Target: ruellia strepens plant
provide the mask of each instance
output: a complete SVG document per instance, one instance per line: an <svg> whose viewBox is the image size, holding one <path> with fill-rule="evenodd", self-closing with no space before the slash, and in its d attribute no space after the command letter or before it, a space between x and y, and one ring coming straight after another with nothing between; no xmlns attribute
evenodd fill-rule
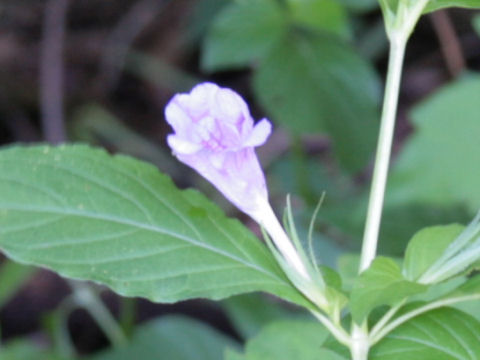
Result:
<svg viewBox="0 0 480 360"><path fill-rule="evenodd" d="M265 292L306 310L313 316L270 325L248 342L243 352L229 343L225 359L318 359L480 359L480 321L455 306L480 299L480 213L466 226L455 224L429 227L417 232L409 242L403 259L378 256L377 250L405 50L408 40L422 14L450 6L480 7L478 0L380 0L390 47L390 53L381 120L364 232L357 274L349 277L319 263L313 244L314 221L321 204L315 210L308 231L298 231L289 195L280 221L271 206L266 179L254 148L264 145L273 131L272 123L266 119L255 122L244 99L233 90L208 82L198 84L189 92L175 95L165 107L165 119L174 131L166 138L174 156L206 179L236 207L256 222L264 235L260 240L238 221L227 217L215 204L194 189L179 190L168 177L150 165L126 156L112 156L101 150L82 145L38 146L13 146L0 151L0 248L5 255L16 262L45 267L67 278L92 281L107 286L124 297L145 297L155 302L170 303L195 298L218 300L245 293ZM88 309L114 344L128 346L119 326L86 284L73 282L73 298ZM270 304L264 301L256 310L260 315Z"/></svg>

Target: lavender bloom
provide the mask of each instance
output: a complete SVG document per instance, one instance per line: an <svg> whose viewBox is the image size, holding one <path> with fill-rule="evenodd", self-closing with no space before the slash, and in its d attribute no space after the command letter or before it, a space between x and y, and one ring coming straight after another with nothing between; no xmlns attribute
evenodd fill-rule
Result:
<svg viewBox="0 0 480 360"><path fill-rule="evenodd" d="M239 95L230 89L220 87L215 84L207 82L197 85L187 94L176 94L167 105L165 111L166 120L174 128L174 134L170 134L167 139L169 145L178 159L194 169L208 180L234 204L242 211L246 213L259 222L263 206L269 201L264 176L253 147L263 145L271 132L271 123L266 119L261 120L255 127L247 105Z"/></svg>

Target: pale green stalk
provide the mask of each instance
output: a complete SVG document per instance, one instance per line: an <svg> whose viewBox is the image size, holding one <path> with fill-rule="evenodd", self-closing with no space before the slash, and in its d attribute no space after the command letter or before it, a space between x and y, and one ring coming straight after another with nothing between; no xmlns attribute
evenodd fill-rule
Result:
<svg viewBox="0 0 480 360"><path fill-rule="evenodd" d="M374 259L376 255L379 231L389 164L393 137L403 63L406 45L408 37L401 33L399 34L391 34L390 39L390 54L383 109L374 169L368 208L360 262L359 272L366 270ZM352 343L351 352L353 360L367 360L370 346L369 342L368 329L366 325L358 326L354 324L352 331Z"/></svg>
<svg viewBox="0 0 480 360"><path fill-rule="evenodd" d="M311 312L330 332L340 343L348 347L352 346L351 345L351 339L349 335L339 324L335 324L327 317L319 312L311 310Z"/></svg>
<svg viewBox="0 0 480 360"><path fill-rule="evenodd" d="M90 313L90 314L98 324L112 344L113 346L118 347L126 344L127 340L121 328L112 315L88 284L74 281L68 281L73 291L72 297L76 304L82 307Z"/></svg>
<svg viewBox="0 0 480 360"><path fill-rule="evenodd" d="M68 330L68 318L71 312L75 309L76 305L73 296L67 296L61 303L57 309L55 316L53 318L54 324L52 333L55 350L61 357L66 359L75 358L76 354L75 346L74 346Z"/></svg>
<svg viewBox="0 0 480 360"><path fill-rule="evenodd" d="M396 15L393 19L386 19L386 28L390 43L389 61L379 135L366 220L359 269L360 273L368 268L376 256L378 240L389 165L398 104L399 92L405 52L408 39L429 0L418 0L412 7L405 1L400 0ZM354 324L352 330L352 343L350 348L353 360L367 360L370 347L370 343L367 324L365 323L359 326Z"/></svg>
<svg viewBox="0 0 480 360"><path fill-rule="evenodd" d="M389 323L385 326L375 332L372 331L370 335L370 346L372 346L378 342L390 332L399 326L412 319L426 312L439 308L462 302L480 300L480 294L475 294L471 295L468 295L451 298L444 299L433 302L407 313L400 316L393 321Z"/></svg>
<svg viewBox="0 0 480 360"><path fill-rule="evenodd" d="M375 334L379 333L389 322L398 311L405 303L406 300L402 300L398 305L392 307L375 325L370 332L370 337L375 336Z"/></svg>
<svg viewBox="0 0 480 360"><path fill-rule="evenodd" d="M361 272L368 268L376 255L377 245L389 165L397 110L401 76L402 72L406 44L416 24L429 0L419 0L412 7L405 5L407 1L399 4L398 14L391 24L386 24L387 32L390 42L390 53L381 122L370 195L363 240L359 272Z"/></svg>
<svg viewBox="0 0 480 360"><path fill-rule="evenodd" d="M373 175L362 248L360 267L360 272L368 268L376 255L377 244L384 198L393 137L402 69L406 43L406 38L403 36L396 36L391 40L390 51L390 55L382 116L374 170Z"/></svg>

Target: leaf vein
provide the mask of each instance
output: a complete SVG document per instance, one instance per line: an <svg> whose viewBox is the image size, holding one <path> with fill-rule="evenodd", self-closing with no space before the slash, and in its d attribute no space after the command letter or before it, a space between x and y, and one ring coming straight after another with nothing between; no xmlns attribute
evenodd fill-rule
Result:
<svg viewBox="0 0 480 360"><path fill-rule="evenodd" d="M213 247L204 242L200 242L192 238L164 229L158 228L157 226L149 224L144 224L134 220L129 220L106 214L83 212L71 210L60 209L49 207L20 206L13 204L0 204L0 207L7 210L14 210L18 211L62 214L79 217L88 218L130 226L137 227L144 230L156 233L170 236L189 243L193 245L213 252L254 269L266 275L285 283L284 279L280 278L275 274L264 269L252 263L246 261L231 254L225 252L218 248Z"/></svg>

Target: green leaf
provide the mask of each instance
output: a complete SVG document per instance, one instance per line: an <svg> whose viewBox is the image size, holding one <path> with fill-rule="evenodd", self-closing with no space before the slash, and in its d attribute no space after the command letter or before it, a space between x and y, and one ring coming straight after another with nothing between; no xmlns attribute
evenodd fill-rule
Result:
<svg viewBox="0 0 480 360"><path fill-rule="evenodd" d="M430 285L429 289L424 293L416 295L410 298L408 302L430 302L438 300L449 294L454 290L459 288L463 284L468 280L465 276L459 276L447 280L442 282L437 283Z"/></svg>
<svg viewBox="0 0 480 360"><path fill-rule="evenodd" d="M292 311L277 302L272 301L265 296L258 294L247 294L232 297L227 299L222 302L223 307L237 332L244 338L250 338L256 335L263 327L272 322L283 319L290 318L297 318L304 317L309 315L303 312Z"/></svg>
<svg viewBox="0 0 480 360"><path fill-rule="evenodd" d="M432 265L442 256L445 250L463 230L464 226L457 224L442 226L436 226L423 229L415 234L409 243L406 251L403 272L404 276L411 281L416 281Z"/></svg>
<svg viewBox="0 0 480 360"><path fill-rule="evenodd" d="M342 279L344 289L349 291L353 288L356 279L358 275L359 266L360 262L360 258L359 254L345 254L338 258L338 263L337 267Z"/></svg>
<svg viewBox="0 0 480 360"><path fill-rule="evenodd" d="M0 151L0 247L7 256L19 262L46 267L66 277L89 280L104 284L123 296L141 296L157 302L170 302L199 297L219 299L236 294L257 291L266 291L299 304L307 304L286 278L265 246L238 221L226 218L220 209L195 190L179 191L168 177L159 173L155 167L126 156L110 156L104 151L83 146L74 145L53 148L46 146L8 148Z"/></svg>
<svg viewBox="0 0 480 360"><path fill-rule="evenodd" d="M389 201L412 201L428 203L437 205L449 205L453 203L464 202L472 212L477 212L480 204L480 188L477 183L480 178L480 154L478 150L480 107L478 96L480 92L480 75L470 75L443 88L434 95L416 107L412 113L413 120L416 131L408 140L398 158L390 179L387 194Z"/></svg>
<svg viewBox="0 0 480 360"><path fill-rule="evenodd" d="M402 0L378 0L382 11L386 29L388 29L392 26L395 21L395 19L397 16L399 2Z"/></svg>
<svg viewBox="0 0 480 360"><path fill-rule="evenodd" d="M2 344L2 348L0 354L0 359L5 360L65 360L45 349L41 349L33 343L22 340L13 340L6 343L7 344Z"/></svg>
<svg viewBox="0 0 480 360"><path fill-rule="evenodd" d="M223 9L216 18L204 42L201 63L201 67L206 71L213 71L231 68L240 68L251 64L263 58L277 42L279 42L286 29L286 19L282 9L276 0L242 0L233 2Z"/></svg>
<svg viewBox="0 0 480 360"><path fill-rule="evenodd" d="M148 323L138 328L130 342L126 347L108 350L91 358L91 360L130 360L134 359L143 360L160 359L183 360L222 360L224 351L227 346L235 346L235 343L229 338L208 326L198 321L177 315L178 316L166 316Z"/></svg>
<svg viewBox="0 0 480 360"><path fill-rule="evenodd" d="M480 212L472 221L457 237L453 239L448 246L446 244L443 246L444 250L442 254L434 253L438 259L423 273L418 282L428 284L437 283L448 279L458 275L467 274L473 270L480 258Z"/></svg>
<svg viewBox="0 0 480 360"><path fill-rule="evenodd" d="M460 287L455 291L449 294L448 298L465 299L469 299L469 300L458 302L452 305L456 308L474 317L480 322L480 305L479 307L480 299L480 275L477 275L467 281L464 285Z"/></svg>
<svg viewBox="0 0 480 360"><path fill-rule="evenodd" d="M236 352L230 349L227 349L225 353L224 359L227 360L245 360L245 358L243 355Z"/></svg>
<svg viewBox="0 0 480 360"><path fill-rule="evenodd" d="M342 283L342 279L339 273L331 268L326 266L321 265L320 264L319 269L328 287L341 291L342 289L343 284Z"/></svg>
<svg viewBox="0 0 480 360"><path fill-rule="evenodd" d="M430 12L444 8L453 7L476 8L480 8L480 2L477 0L430 0L426 7L426 8L424 12Z"/></svg>
<svg viewBox="0 0 480 360"><path fill-rule="evenodd" d="M367 11L375 9L378 5L378 1L376 0L339 0L339 1L350 9L356 11Z"/></svg>
<svg viewBox="0 0 480 360"><path fill-rule="evenodd" d="M179 34L182 38L180 40L176 40L177 43L180 42L182 48L186 46L189 51L192 48L197 48L199 42L204 35L215 18L221 10L231 2L230 0L204 0L202 1L194 2L183 20L187 26L186 29Z"/></svg>
<svg viewBox="0 0 480 360"><path fill-rule="evenodd" d="M33 274L35 270L34 268L18 264L14 262L10 261L5 261L0 268L0 308L3 307L28 279L30 279Z"/></svg>
<svg viewBox="0 0 480 360"><path fill-rule="evenodd" d="M362 168L370 158L375 145L377 127L379 91L378 80L372 68L349 47L335 38L323 36L315 37L302 34L291 34L275 47L261 64L254 77L254 91L271 118L296 133L317 132L324 132L332 136L335 153L344 166L352 171Z"/></svg>
<svg viewBox="0 0 480 360"><path fill-rule="evenodd" d="M478 300L476 301L461 302L453 305L451 306L463 312L468 314L473 317L478 321L480 322L480 309L479 305Z"/></svg>
<svg viewBox="0 0 480 360"><path fill-rule="evenodd" d="M449 308L436 309L415 318L394 330L375 346L372 348L369 359L376 360L467 360L477 359L480 352L480 323L470 316L457 310Z"/></svg>
<svg viewBox="0 0 480 360"><path fill-rule="evenodd" d="M431 286L426 293L416 296L411 299L411 303L406 306L402 311L403 313L412 311L424 307L426 304L434 302L446 306L453 306L463 311L463 308L467 309L466 313L471 313L472 316L476 317L480 316L480 309L478 306L480 298L480 275L476 275L468 279L465 277L457 277L441 283ZM470 311L471 307L475 309L474 311Z"/></svg>
<svg viewBox="0 0 480 360"><path fill-rule="evenodd" d="M320 1L316 0L288 0L289 10L290 11L294 21L304 26L307 26L312 29L327 31L345 37L349 36L350 32L347 15L344 7L336 0L324 0Z"/></svg>
<svg viewBox="0 0 480 360"><path fill-rule="evenodd" d="M428 287L406 280L401 273L400 268L394 260L384 257L377 257L368 269L361 273L354 284L350 300L350 306L354 322L361 323L375 307L382 305L393 305L410 296L426 291Z"/></svg>
<svg viewBox="0 0 480 360"><path fill-rule="evenodd" d="M457 277L441 283L433 285L425 294L415 296L412 303L408 304L402 311L402 313L413 311L423 307L427 304L433 302L453 307L474 317L480 322L480 309L479 305L480 297L480 275L477 274L469 279L462 277ZM420 299L420 303L416 301Z"/></svg>
<svg viewBox="0 0 480 360"><path fill-rule="evenodd" d="M308 321L280 321L271 324L261 331L259 335L247 343L245 354L245 360L289 360L293 359L310 360L342 360L343 358L332 351L321 347L323 343L328 337L328 332L323 326L316 322Z"/></svg>
<svg viewBox="0 0 480 360"><path fill-rule="evenodd" d="M451 298L462 297L472 295L476 295L480 296L480 275L476 275L471 278L446 296L443 298Z"/></svg>
<svg viewBox="0 0 480 360"><path fill-rule="evenodd" d="M379 0L379 3L383 11L385 11L387 10L392 12L395 13L397 12L399 2L403 0Z"/></svg>

